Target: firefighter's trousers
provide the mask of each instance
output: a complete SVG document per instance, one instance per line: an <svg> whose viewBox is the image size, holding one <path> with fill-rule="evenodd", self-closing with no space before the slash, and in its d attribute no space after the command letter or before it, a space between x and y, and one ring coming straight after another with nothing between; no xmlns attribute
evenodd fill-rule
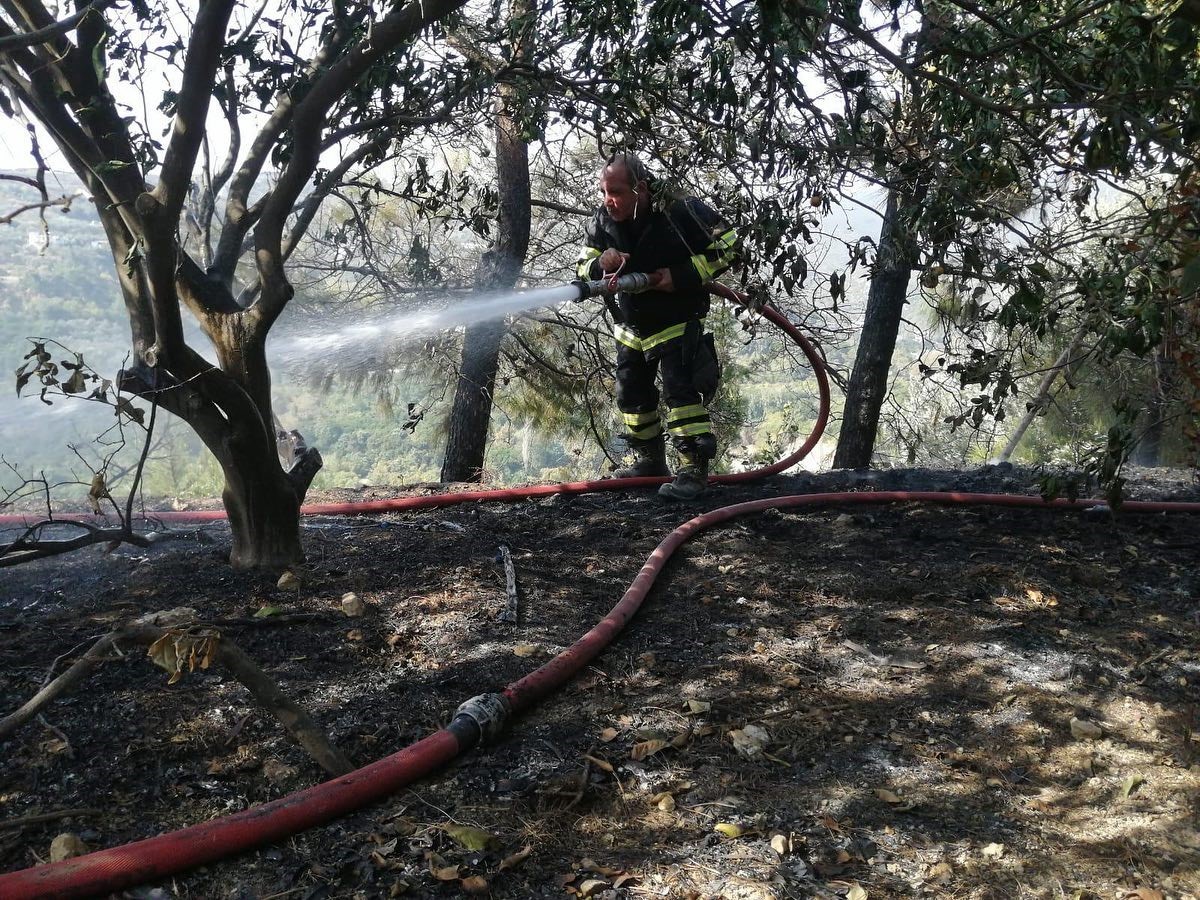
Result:
<svg viewBox="0 0 1200 900"><path fill-rule="evenodd" d="M614 328L617 341L617 402L628 436L635 441L653 440L666 432L678 450L711 458L715 456L716 446L707 404L715 393L720 375L711 336L704 334L702 320L691 320L644 337L634 329L619 324ZM665 429L659 413L660 394L656 384L656 376L661 371L662 394L667 410Z"/></svg>

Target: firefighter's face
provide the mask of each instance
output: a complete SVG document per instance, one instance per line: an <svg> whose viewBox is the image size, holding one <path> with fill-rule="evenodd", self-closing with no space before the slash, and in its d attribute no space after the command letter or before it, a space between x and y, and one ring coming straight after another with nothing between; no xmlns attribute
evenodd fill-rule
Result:
<svg viewBox="0 0 1200 900"><path fill-rule="evenodd" d="M616 222L631 220L641 204L643 210L648 197L648 190L644 180L632 186L628 173L621 167L608 167L601 174L600 189L604 205L610 216Z"/></svg>

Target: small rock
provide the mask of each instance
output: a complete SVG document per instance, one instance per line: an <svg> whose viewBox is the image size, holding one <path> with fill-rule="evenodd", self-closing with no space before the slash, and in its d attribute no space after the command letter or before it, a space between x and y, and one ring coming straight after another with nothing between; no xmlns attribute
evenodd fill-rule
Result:
<svg viewBox="0 0 1200 900"><path fill-rule="evenodd" d="M1103 731L1101 727L1095 723L1088 720L1082 720L1074 716L1070 721L1070 729L1072 736L1078 740L1099 740L1103 735Z"/></svg>
<svg viewBox="0 0 1200 900"><path fill-rule="evenodd" d="M89 848L76 834L68 832L59 835L52 841L49 852L50 862L59 862L89 853Z"/></svg>
<svg viewBox="0 0 1200 900"><path fill-rule="evenodd" d="M341 599L341 607L344 614L348 617L360 617L364 615L366 607L363 601L354 592L346 592Z"/></svg>
<svg viewBox="0 0 1200 900"><path fill-rule="evenodd" d="M299 590L301 584L301 580L296 574L289 570L284 572L279 578L277 582L277 587L284 590Z"/></svg>
<svg viewBox="0 0 1200 900"><path fill-rule="evenodd" d="M585 898L591 897L608 888L609 884L605 881L598 879L589 879L582 882L579 886L577 890L578 895Z"/></svg>
<svg viewBox="0 0 1200 900"><path fill-rule="evenodd" d="M764 729L755 725L748 725L743 729L728 732L736 752L746 758L751 759L761 754L770 741L770 734Z"/></svg>

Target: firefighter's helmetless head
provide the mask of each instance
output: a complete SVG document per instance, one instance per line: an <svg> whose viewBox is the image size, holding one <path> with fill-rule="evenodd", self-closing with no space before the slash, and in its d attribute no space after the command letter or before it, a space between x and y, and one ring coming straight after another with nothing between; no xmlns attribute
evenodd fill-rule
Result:
<svg viewBox="0 0 1200 900"><path fill-rule="evenodd" d="M649 209L649 174L647 168L637 156L631 153L613 153L600 175L600 189L604 205L610 216L616 223L632 220L638 213Z"/></svg>

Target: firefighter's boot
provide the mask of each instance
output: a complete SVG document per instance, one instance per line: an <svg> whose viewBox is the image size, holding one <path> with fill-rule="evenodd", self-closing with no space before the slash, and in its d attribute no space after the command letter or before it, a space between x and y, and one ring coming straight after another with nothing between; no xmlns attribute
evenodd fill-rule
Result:
<svg viewBox="0 0 1200 900"><path fill-rule="evenodd" d="M682 464L672 481L660 486L659 495L665 499L688 501L695 499L706 491L709 463L708 459L694 452L685 452L681 454Z"/></svg>
<svg viewBox="0 0 1200 900"><path fill-rule="evenodd" d="M644 440L633 438L625 438L634 458L632 464L614 471L613 478L656 477L668 476L670 472L666 462L664 438L660 436Z"/></svg>

